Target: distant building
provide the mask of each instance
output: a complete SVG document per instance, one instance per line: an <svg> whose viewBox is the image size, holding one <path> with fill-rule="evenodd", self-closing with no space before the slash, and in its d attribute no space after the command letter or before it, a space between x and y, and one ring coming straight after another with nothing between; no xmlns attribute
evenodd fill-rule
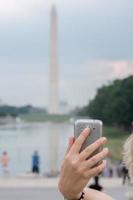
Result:
<svg viewBox="0 0 133 200"><path fill-rule="evenodd" d="M68 101L60 101L59 108L60 106L60 114L68 114L70 112L70 108L67 102Z"/></svg>

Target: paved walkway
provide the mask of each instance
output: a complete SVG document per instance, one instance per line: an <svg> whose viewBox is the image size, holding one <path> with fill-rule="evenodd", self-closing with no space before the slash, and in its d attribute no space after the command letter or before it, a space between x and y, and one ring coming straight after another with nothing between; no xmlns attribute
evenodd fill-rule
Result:
<svg viewBox="0 0 133 200"><path fill-rule="evenodd" d="M6 179L6 177L0 178L0 188L56 188L58 185L58 178L42 178L30 176L21 176L23 177L18 177L14 178L10 177L11 178L7 177ZM100 181L101 184L107 188L112 188L121 187L121 179L117 178L101 178ZM90 184L94 181L92 180L91 179Z"/></svg>
<svg viewBox="0 0 133 200"><path fill-rule="evenodd" d="M16 199L23 200L63 200L62 196L61 196L56 188L48 188L28 189L13 189L9 188L11 189L0 189L0 199L3 200L18 200ZM117 200L126 200L125 195L125 189L114 188L112 189L108 189L107 192L109 194Z"/></svg>
<svg viewBox="0 0 133 200"><path fill-rule="evenodd" d="M52 179L54 178L47 179L43 178L43 179L32 178L26 179L28 178L12 178L8 179L0 179L0 199L3 200L18 200L16 199L23 200L63 200L62 196L60 194L57 189L58 179ZM106 193L109 194L117 200L126 200L125 194L127 189L126 186L122 186L121 184L121 180L116 178L114 179L102 178L101 180L101 184L102 184Z"/></svg>

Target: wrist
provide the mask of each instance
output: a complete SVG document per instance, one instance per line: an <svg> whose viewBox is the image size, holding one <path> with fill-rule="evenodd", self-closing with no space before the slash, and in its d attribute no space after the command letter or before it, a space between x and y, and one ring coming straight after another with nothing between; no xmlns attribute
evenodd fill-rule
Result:
<svg viewBox="0 0 133 200"><path fill-rule="evenodd" d="M64 200L84 200L85 192L84 191L78 194L79 195L72 196L68 198L67 196L67 198L65 197L64 196Z"/></svg>

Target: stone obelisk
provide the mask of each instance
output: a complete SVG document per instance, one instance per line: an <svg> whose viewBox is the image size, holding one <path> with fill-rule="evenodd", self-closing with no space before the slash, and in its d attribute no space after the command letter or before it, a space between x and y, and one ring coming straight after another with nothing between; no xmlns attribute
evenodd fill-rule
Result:
<svg viewBox="0 0 133 200"><path fill-rule="evenodd" d="M59 74L58 57L58 40L57 19L57 13L55 5L53 5L51 11L51 18L50 41L50 60L49 81L49 87L50 91L49 92L49 107L48 112L49 110L49 114L58 114L59 112Z"/></svg>

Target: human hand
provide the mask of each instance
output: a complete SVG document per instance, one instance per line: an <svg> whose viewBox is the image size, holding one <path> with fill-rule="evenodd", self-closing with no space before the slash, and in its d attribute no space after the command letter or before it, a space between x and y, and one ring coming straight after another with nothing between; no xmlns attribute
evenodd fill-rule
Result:
<svg viewBox="0 0 133 200"><path fill-rule="evenodd" d="M108 153L108 149L104 148L101 152L93 156L94 157L90 157L92 153L95 152L96 149L100 147L107 142L107 139L103 137L99 139L94 143L89 146L81 152L80 151L81 148L83 144L89 135L91 129L87 128L80 134L80 136L75 140L74 138L70 138L68 148L65 155L64 160L62 164L60 177L58 186L60 191L64 197L70 200L77 200L80 196L84 188L87 184L91 177L95 176L102 172L105 167L106 163L105 161L101 162L97 167L96 165L97 163L102 160L106 157ZM87 159L89 157L91 158Z"/></svg>

